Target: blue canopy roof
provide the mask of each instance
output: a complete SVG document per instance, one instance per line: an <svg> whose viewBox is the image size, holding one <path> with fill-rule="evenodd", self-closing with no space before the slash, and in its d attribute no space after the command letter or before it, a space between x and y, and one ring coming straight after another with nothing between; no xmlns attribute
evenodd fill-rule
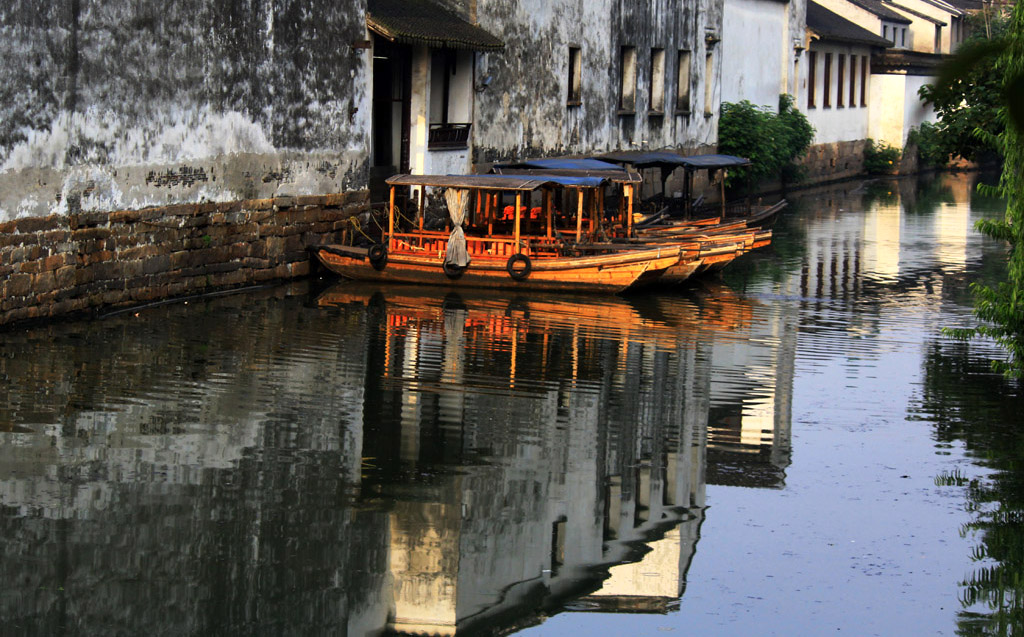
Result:
<svg viewBox="0 0 1024 637"><path fill-rule="evenodd" d="M529 174L539 176L592 176L606 178L614 182L627 183L639 183L643 180L639 174L620 165L591 158L548 158L496 164L491 169L491 173L502 174Z"/></svg>
<svg viewBox="0 0 1024 637"><path fill-rule="evenodd" d="M620 165L591 158L549 158L545 159L534 159L515 162L495 164L495 168L527 168L573 170L600 170L621 171L622 169Z"/></svg>
<svg viewBox="0 0 1024 637"><path fill-rule="evenodd" d="M750 160L741 157L720 154L684 156L665 151L621 151L599 155L597 159L631 165L639 169L660 167L665 168L684 167L689 170L730 168L750 165Z"/></svg>

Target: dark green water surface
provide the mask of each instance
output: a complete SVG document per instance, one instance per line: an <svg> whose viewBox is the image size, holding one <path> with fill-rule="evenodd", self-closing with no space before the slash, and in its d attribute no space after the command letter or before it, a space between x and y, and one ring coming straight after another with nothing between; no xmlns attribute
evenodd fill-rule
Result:
<svg viewBox="0 0 1024 637"><path fill-rule="evenodd" d="M338 284L322 289L304 284L159 306L88 322L53 324L0 335L0 633L34 635L724 634L807 635L1014 634L1024 629L1024 400L1020 389L987 371L992 345L950 343L938 329L971 323L969 281L998 276L1004 248L973 231L975 219L1000 214L1000 204L973 194L974 176L948 175L922 182L857 182L800 193L777 225L773 245L730 266L721 278L681 291L608 298Z"/></svg>

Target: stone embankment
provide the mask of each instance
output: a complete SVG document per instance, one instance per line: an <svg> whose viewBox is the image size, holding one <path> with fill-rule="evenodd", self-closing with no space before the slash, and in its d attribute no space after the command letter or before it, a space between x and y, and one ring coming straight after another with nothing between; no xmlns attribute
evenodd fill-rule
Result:
<svg viewBox="0 0 1024 637"><path fill-rule="evenodd" d="M0 224L0 326L79 313L108 311L167 299L305 276L310 272L306 245L343 240L351 217L367 209L367 191L335 195L279 198L225 203L188 204L138 210L95 212L23 218Z"/></svg>

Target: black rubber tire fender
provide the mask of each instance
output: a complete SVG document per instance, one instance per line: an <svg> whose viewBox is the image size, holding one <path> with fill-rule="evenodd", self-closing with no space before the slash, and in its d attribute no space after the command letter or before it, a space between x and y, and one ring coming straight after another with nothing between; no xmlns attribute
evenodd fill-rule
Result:
<svg viewBox="0 0 1024 637"><path fill-rule="evenodd" d="M515 280L524 280L529 276L532 270L532 263L529 257L524 254L520 253L510 256L506 264L506 269L510 277ZM517 268L517 263L522 263L522 266Z"/></svg>
<svg viewBox="0 0 1024 637"><path fill-rule="evenodd" d="M388 257L387 249L385 245L381 243L375 243L368 248L367 255L372 266L378 271L383 270L387 263Z"/></svg>
<svg viewBox="0 0 1024 637"><path fill-rule="evenodd" d="M446 276L450 279L457 279L462 276L466 269L466 267L462 267L450 262L446 261L442 263L442 268Z"/></svg>

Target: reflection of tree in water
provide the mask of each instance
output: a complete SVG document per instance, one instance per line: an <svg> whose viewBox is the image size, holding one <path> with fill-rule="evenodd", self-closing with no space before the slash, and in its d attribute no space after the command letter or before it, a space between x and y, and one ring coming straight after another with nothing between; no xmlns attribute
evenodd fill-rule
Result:
<svg viewBox="0 0 1024 637"><path fill-rule="evenodd" d="M1024 431L1019 426L1024 391L1019 387L990 372L987 353L973 353L967 343L935 343L926 354L923 396L918 411L935 422L937 439L942 442L962 441L970 454L995 472L984 480L968 478L956 473L939 476L936 483L945 486L965 486L971 520L963 531L976 533L981 539L972 556L980 565L961 585L961 598L964 608L960 613L958 633L966 635L1013 634L1024 630L1024 463Z"/></svg>

